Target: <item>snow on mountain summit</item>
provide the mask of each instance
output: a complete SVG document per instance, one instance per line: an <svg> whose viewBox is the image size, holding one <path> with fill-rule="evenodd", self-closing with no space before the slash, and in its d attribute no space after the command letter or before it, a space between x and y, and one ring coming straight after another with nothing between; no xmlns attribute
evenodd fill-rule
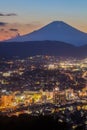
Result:
<svg viewBox="0 0 87 130"><path fill-rule="evenodd" d="M40 29L28 34L22 36L18 36L15 38L9 40L6 42L17 42L32 41L43 41L47 40L52 41L60 41L64 42L78 46L84 45L87 44L87 34L73 27L62 21L55 21L53 22L52 22L46 25Z"/></svg>

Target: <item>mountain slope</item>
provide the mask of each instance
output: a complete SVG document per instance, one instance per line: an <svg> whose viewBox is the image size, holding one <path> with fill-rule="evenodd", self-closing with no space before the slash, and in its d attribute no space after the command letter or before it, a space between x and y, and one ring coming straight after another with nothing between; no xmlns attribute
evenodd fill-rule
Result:
<svg viewBox="0 0 87 130"><path fill-rule="evenodd" d="M47 25L38 30L33 32L26 35L20 36L18 36L15 38L8 40L8 42L17 42L32 41L45 41L43 40L58 41L64 42L77 46L79 46L87 44L87 34L78 30L79 29L76 29L73 27L61 21L55 21L51 23L50 23Z"/></svg>

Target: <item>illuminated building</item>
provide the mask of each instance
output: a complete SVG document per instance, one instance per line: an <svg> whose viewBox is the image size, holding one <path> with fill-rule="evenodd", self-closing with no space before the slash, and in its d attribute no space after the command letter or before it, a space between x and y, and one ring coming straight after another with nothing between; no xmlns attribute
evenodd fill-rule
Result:
<svg viewBox="0 0 87 130"><path fill-rule="evenodd" d="M4 95L2 96L1 97L1 105L5 107L10 106L12 105L14 97L12 96L14 95Z"/></svg>
<svg viewBox="0 0 87 130"><path fill-rule="evenodd" d="M73 89L69 88L71 89L68 89L65 91L66 95L66 100L71 100L75 98L74 94Z"/></svg>

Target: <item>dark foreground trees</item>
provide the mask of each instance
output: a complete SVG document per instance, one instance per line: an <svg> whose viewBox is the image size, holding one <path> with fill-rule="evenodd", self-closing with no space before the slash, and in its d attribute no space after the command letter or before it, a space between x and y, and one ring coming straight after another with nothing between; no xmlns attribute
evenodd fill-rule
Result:
<svg viewBox="0 0 87 130"><path fill-rule="evenodd" d="M4 116L0 116L0 130L35 130L33 129L38 130L43 130L41 129L46 130L71 130L71 128L70 124L69 124L65 122L61 122L63 123L58 122L58 118L55 119L53 116L41 116L43 115L39 116L31 116L27 114L21 114L23 115L19 115L19 117L14 116L10 117ZM81 128L81 130L85 130L84 126L80 126L82 127L77 127L76 130L80 130Z"/></svg>
<svg viewBox="0 0 87 130"><path fill-rule="evenodd" d="M17 129L22 130L32 130L34 129L39 130L43 129L44 130L68 130L68 124L64 123L58 123L57 119L55 119L51 116L38 116L40 117L36 116L32 116L25 114L21 115L19 115L19 117L14 116L10 117L4 116L0 116L0 130L19 130Z"/></svg>

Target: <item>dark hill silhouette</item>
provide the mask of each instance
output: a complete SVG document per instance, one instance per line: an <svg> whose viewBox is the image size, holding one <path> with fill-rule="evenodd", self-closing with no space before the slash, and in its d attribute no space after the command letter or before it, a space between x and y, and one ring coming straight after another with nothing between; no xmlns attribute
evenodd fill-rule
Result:
<svg viewBox="0 0 87 130"><path fill-rule="evenodd" d="M0 58L4 57L9 58L13 58L15 56L20 56L18 57L23 58L36 55L52 55L57 56L72 57L77 57L82 58L87 56L87 45L82 46L78 47L62 42L54 41L33 41L31 42L19 42L21 43L17 42L19 43L15 42L11 43L10 41L10 43L2 42L0 44Z"/></svg>

